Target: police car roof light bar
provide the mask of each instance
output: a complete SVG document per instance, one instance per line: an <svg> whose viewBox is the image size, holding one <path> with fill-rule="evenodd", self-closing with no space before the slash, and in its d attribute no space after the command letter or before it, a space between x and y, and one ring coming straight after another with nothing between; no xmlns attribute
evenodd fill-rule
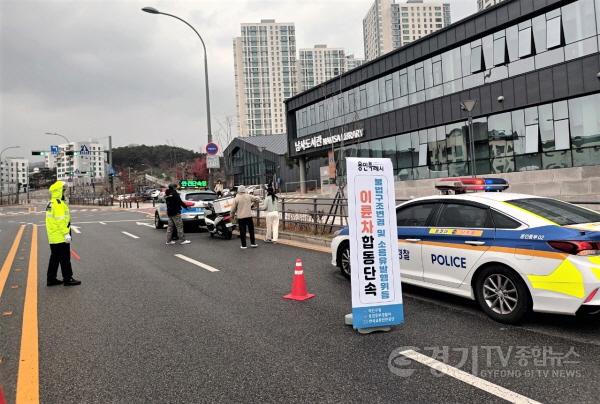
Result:
<svg viewBox="0 0 600 404"><path fill-rule="evenodd" d="M448 178L439 180L434 187L439 190L444 194L448 194L452 191L456 194L461 194L467 192L474 192L478 191L491 192L501 192L509 188L509 186L507 181L501 178L482 178L461 177L457 178Z"/></svg>

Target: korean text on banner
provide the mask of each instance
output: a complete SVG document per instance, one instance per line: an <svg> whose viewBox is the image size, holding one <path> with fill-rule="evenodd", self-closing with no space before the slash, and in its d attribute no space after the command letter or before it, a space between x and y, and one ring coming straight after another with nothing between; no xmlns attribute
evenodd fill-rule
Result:
<svg viewBox="0 0 600 404"><path fill-rule="evenodd" d="M378 158L347 158L349 232L350 244L353 328L359 329L397 325L403 323L404 318L399 261L397 246L397 233L393 168L390 159Z"/></svg>

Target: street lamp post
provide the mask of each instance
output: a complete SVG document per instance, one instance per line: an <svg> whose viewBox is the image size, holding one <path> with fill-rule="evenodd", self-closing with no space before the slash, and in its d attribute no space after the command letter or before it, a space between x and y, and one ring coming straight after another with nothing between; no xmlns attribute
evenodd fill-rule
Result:
<svg viewBox="0 0 600 404"><path fill-rule="evenodd" d="M142 11L152 14L160 14L168 16L176 19L182 22L186 25L193 30L200 40L202 44L204 52L204 62L205 84L206 103L207 125L207 143L212 143L213 139L212 136L210 107L209 84L207 54L206 47L202 37L198 32L193 26L183 19L177 16L167 13L161 12L155 8L151 7L143 7ZM212 178L211 171L209 168L209 188L212 188Z"/></svg>
<svg viewBox="0 0 600 404"><path fill-rule="evenodd" d="M3 197L2 192L3 194L3 189L4 183L3 185L4 167L4 162L1 156L5 153L4 152L10 149L16 149L21 147L19 146L9 146L0 151L0 205L3 204Z"/></svg>
<svg viewBox="0 0 600 404"><path fill-rule="evenodd" d="M461 109L467 112L468 116L469 134L470 145L471 165L471 176L476 177L475 152L475 143L474 139L473 126L472 111L476 104L476 100L466 100L461 103Z"/></svg>

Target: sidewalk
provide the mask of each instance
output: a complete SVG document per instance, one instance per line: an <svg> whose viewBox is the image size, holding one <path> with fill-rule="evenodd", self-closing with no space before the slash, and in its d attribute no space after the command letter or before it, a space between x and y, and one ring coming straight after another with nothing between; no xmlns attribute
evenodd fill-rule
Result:
<svg viewBox="0 0 600 404"><path fill-rule="evenodd" d="M283 231L279 230L279 243L282 244L304 248L312 249L318 251L329 253L332 236L322 236L303 233L296 233L288 231ZM132 208L120 208L117 203L112 208L116 210L129 211L135 211L142 212L153 215L156 208L152 206L152 202L144 202L139 204L140 208L137 208L135 202ZM259 239L263 238L266 231L264 227L255 227L257 238ZM261 222L264 223L264 218L265 212L260 212L261 218ZM236 230L234 234L239 234ZM256 219L256 215L252 218Z"/></svg>
<svg viewBox="0 0 600 404"><path fill-rule="evenodd" d="M278 244L287 245L326 253L330 253L331 238L329 238L322 236L309 235L300 233L295 233L284 231L279 231L279 235ZM263 239L266 232L266 228L255 227L255 231L257 239ZM239 236L239 231L235 230L234 234Z"/></svg>

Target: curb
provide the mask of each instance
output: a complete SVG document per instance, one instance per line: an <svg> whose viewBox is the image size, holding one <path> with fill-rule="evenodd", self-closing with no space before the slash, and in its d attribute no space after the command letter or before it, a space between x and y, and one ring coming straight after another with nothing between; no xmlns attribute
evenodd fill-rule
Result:
<svg viewBox="0 0 600 404"><path fill-rule="evenodd" d="M294 233L284 232L279 231L279 240L286 240L304 243L320 247L325 247L329 248L332 240L308 235L302 235ZM256 235L264 236L266 233L266 229L259 227L255 227L255 231ZM239 230L235 230L233 234L239 235Z"/></svg>

